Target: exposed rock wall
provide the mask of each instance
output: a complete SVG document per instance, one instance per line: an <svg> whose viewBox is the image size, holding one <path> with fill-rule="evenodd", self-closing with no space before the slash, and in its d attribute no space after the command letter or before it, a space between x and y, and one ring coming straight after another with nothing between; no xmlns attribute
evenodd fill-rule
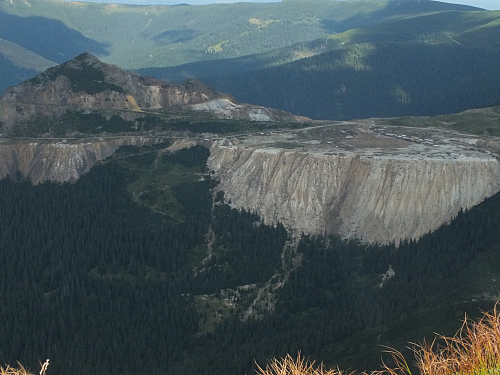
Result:
<svg viewBox="0 0 500 375"><path fill-rule="evenodd" d="M208 165L220 180L219 188L225 191L226 200L230 199L233 206L258 212L268 223L283 222L289 229L307 233L337 233L346 238L360 237L363 241L385 243L406 238L417 238L447 222L463 208L472 207L500 190L500 164L494 157L483 154L479 156L464 155L452 158L438 157L368 156L353 152L317 152L234 145L226 145L222 140L212 143ZM97 162L110 156L122 145L147 146L162 140L136 136L74 142L18 141L0 143L0 178L20 172L35 183L47 181L63 182L76 180ZM180 140L173 145L171 151L192 146L193 140Z"/></svg>
<svg viewBox="0 0 500 375"><path fill-rule="evenodd" d="M406 238L418 238L427 232L436 229L456 215L462 208L471 207L500 190L500 164L494 157L424 158L363 157L355 153L330 154L235 146L225 146L219 141L212 145L209 165L221 181L220 187L234 206L249 209L259 213L268 223L281 221L289 228L308 233L338 233L345 238L358 237L364 241L385 243Z"/></svg>
<svg viewBox="0 0 500 375"><path fill-rule="evenodd" d="M153 139L140 137L123 137L88 141L75 143L57 142L18 142L0 143L0 179L8 175L14 176L19 172L25 177L29 178L35 184L46 181L61 182L74 182L82 175L88 172L95 163L112 155L120 146L127 145L143 146L155 142Z"/></svg>

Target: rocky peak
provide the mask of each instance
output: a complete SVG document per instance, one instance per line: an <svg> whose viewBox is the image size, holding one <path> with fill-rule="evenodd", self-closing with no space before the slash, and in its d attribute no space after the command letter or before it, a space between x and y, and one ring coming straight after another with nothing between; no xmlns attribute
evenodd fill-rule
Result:
<svg viewBox="0 0 500 375"><path fill-rule="evenodd" d="M14 126L40 118L59 119L66 111L113 111L122 118L130 117L130 112L140 113L146 110L150 114L154 112L173 107L189 111L209 111L222 118L273 121L277 120L296 121L303 120L288 113L256 106L238 104L232 97L222 94L194 79L189 79L183 84L176 84L149 77L145 77L133 72L126 71L115 65L105 63L89 53L83 53L73 59L49 69L35 77L7 90L0 100L0 121L7 132Z"/></svg>
<svg viewBox="0 0 500 375"><path fill-rule="evenodd" d="M61 89L67 90L74 95L96 95L108 92L107 96L113 95L112 93L139 95L135 99L141 108L149 108L154 100L151 96L166 97L174 91L182 93L185 98L182 102L161 98L165 105L191 104L199 103L201 99L191 99L189 95L198 92L204 94L204 100L217 98L223 96L212 88L204 85L198 81L190 79L183 85L170 83L149 77L144 77L136 73L126 71L115 65L104 63L90 53L84 53L71 60L51 68L18 86L8 89L2 100L9 100L9 98L22 99L19 95L24 92L44 91L57 85ZM44 104L43 100L38 100L38 104Z"/></svg>

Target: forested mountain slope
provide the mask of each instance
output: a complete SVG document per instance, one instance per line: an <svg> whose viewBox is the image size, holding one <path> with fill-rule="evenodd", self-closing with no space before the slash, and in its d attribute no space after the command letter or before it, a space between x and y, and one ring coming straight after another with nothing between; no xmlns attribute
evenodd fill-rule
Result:
<svg viewBox="0 0 500 375"><path fill-rule="evenodd" d="M498 61L500 50L497 36L500 32L500 12L444 12L413 16L408 18L391 20L364 28L354 29L333 36L275 51L273 55L278 64L273 64L269 53L251 57L235 59L215 65L198 63L173 68L142 70L146 74L152 74L175 80L195 76L223 91L232 93L237 99L283 109L313 118L330 119L344 119L409 115L432 115L457 112L473 108L495 105L500 102L498 91L500 85ZM309 57L293 61L300 54ZM258 62L253 67L250 62Z"/></svg>
<svg viewBox="0 0 500 375"><path fill-rule="evenodd" d="M284 65L227 77L208 78L203 80L223 91L231 91L237 99L286 110L316 119L344 119L417 115L433 115L458 112L474 108L490 106L499 104L500 67L492 62L500 59L500 49L471 48L453 44L439 45L388 43L374 44L364 43L343 46L335 50Z"/></svg>
<svg viewBox="0 0 500 375"><path fill-rule="evenodd" d="M358 27L362 27L391 18L404 18L426 12L440 12L454 10L475 10L471 7L429 1L419 2L396 2L375 0L366 2L320 1L314 0L261 3L216 4L200 6L138 6L107 4L61 2L41 0L17 1L2 0L0 18L1 22L0 37L20 45L56 62L62 62L80 53L87 51L127 68L177 65L188 62L248 55L287 46L298 42L314 40L326 34L334 34ZM25 30L22 35L15 31L20 29ZM56 39L52 40L55 35L61 35Z"/></svg>
<svg viewBox="0 0 500 375"><path fill-rule="evenodd" d="M35 369L39 359L49 357L54 373L94 374L98 371L110 374L164 373L203 374L252 374L256 361L261 365L270 358L300 351L307 357L344 367L375 369L380 362L381 345L391 344L401 349L406 341L434 336L433 332L453 333L465 311L474 315L481 308L491 308L499 286L499 195L494 196L437 231L418 240L388 246L366 245L333 237L292 236L279 224L270 228L258 216L226 206L223 194L211 195L216 182L208 176L205 166L208 150L200 146L174 153L165 152L169 142L145 148L126 147L73 184L44 183L34 186L16 176L0 181L0 276L1 358L8 363L20 361ZM165 188L151 190L152 185Z"/></svg>
<svg viewBox="0 0 500 375"><path fill-rule="evenodd" d="M400 243L366 244L355 238L343 240L337 236L305 235L287 229L281 221L270 224L254 212L230 207L231 195L218 190L224 183L207 146L224 131L238 136L218 140L227 151L226 163L238 163L249 149L239 151L236 143L254 136L267 144L270 156L281 157L274 166L301 171L297 161L309 155L317 159L301 166L317 171L318 186L326 180L318 164L338 153L339 158L352 154L351 176L362 177L360 171L377 158L394 166L386 182L403 174L419 176L409 167L417 164L409 157L404 170L382 153L382 144L396 154L407 147L415 159L422 159L422 150L450 173L467 151L478 152L494 164L497 140L486 135L474 138L454 133L447 139L434 129L391 129L391 123L450 126L476 133L498 134L498 108L436 118L373 119L358 123L330 124L331 141L318 130L323 124L294 132L282 129L204 118L194 123L168 110L162 113L162 121L146 116L142 124L106 115L129 109L123 97L119 109L112 109L111 94L117 98L126 87L117 85L121 75L128 83L140 77L123 73L106 76L105 72L120 72L116 66L106 66L87 53L69 63L55 68L10 93L13 107L18 99L35 97L22 88L43 90L59 79L64 92L87 97L100 94L102 101L80 101L83 106L54 122L44 120L27 123L16 136L44 135L46 139L8 139L1 142L12 163L3 172L11 174L0 182L0 358L9 364L18 361L34 368L40 359L51 358L51 372L83 375L101 372L112 374L249 374L269 359L303 351L303 355L330 365L372 370L380 364L381 345L392 345L402 350L407 342L434 336L433 332L452 333L458 328L458 318L492 307L500 286L500 197L498 193L466 212L461 211L447 224L430 233ZM77 173L66 183L43 182L51 177L29 180L31 170L41 171L40 164L51 165L52 150L73 150L90 141L105 144L82 158L76 151L68 161ZM336 46L318 58L345 51L361 52L346 60L354 71L378 65L370 61L371 43ZM439 194L456 200L461 191L474 192L468 186L438 185L445 172L428 179ZM499 178L476 178L472 174L470 186L496 183ZM66 95L41 96L60 108ZM134 133L127 142L112 139L111 133ZM350 153L357 148L365 150L366 159ZM140 132L156 139L143 143ZM467 164L477 173L476 158ZM248 179L258 189L258 178ZM412 214L408 199L401 200ZM355 190L347 183L341 191ZM287 175L277 173L282 182L286 181ZM255 165L269 165L270 158ZM192 140L178 139L193 134ZM415 190L413 181L405 186ZM461 143L460 152L452 143ZM306 189L314 185L306 179ZM421 169L428 175L433 169Z"/></svg>
<svg viewBox="0 0 500 375"><path fill-rule="evenodd" d="M497 60L498 12L480 11L476 8L430 1L369 1L365 2L310 0L259 3L217 4L202 6L135 6L38 0L20 1L1 0L0 5L0 38L13 43L1 70L13 78L0 82L2 90L23 74L17 55L22 48L58 64L84 52L89 52L108 62L130 69L155 68L142 73L169 80L200 79L244 102L256 102L314 117L335 119L374 116L442 113L492 104L490 91L497 81L490 78L498 76L488 62ZM469 82L479 82L490 84L473 100L463 101L462 93L467 91ZM455 71L442 75L448 65L456 66L457 61L472 59L471 55L478 58L467 71L458 65ZM440 92L433 90L426 96L427 87L437 79L442 88ZM429 60L442 69L434 70L429 64ZM344 56L340 48L346 48L349 57ZM422 78L404 78L413 73ZM367 109L357 110L364 102ZM446 98L436 102L440 95ZM361 84L366 90L357 89ZM355 61L361 61L361 69Z"/></svg>

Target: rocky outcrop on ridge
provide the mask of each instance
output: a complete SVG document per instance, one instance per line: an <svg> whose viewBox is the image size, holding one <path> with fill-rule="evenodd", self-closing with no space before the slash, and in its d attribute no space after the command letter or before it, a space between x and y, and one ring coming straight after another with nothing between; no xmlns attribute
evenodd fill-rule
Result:
<svg viewBox="0 0 500 375"><path fill-rule="evenodd" d="M357 132L336 140L324 136L315 140L292 143L288 134L266 145L266 140L229 140L216 142L212 145L209 166L221 181L219 187L234 207L243 208L257 212L269 223L281 222L287 227L299 232L318 234L339 234L345 238L359 238L366 242L386 243L407 238L417 238L449 221L462 209L472 207L500 190L500 164L496 157L478 149L471 149L470 143L450 142L449 138L438 141L411 138L407 141L381 134L371 134L370 147L358 147L367 137L366 132Z"/></svg>
<svg viewBox="0 0 500 375"><path fill-rule="evenodd" d="M21 141L0 143L0 179L9 175L14 177L18 173L35 184L48 181L55 182L74 182L81 176L89 171L96 162L103 160L110 156L121 146L140 146L151 145L162 140L161 139L138 137L116 137L107 139L97 139L75 142L61 141L57 142L37 141Z"/></svg>
<svg viewBox="0 0 500 375"><path fill-rule="evenodd" d="M495 155L484 148L485 141L477 137L449 137L443 132L426 132L426 136L402 135L389 128L384 131L350 127L338 128L333 131L303 130L260 134L234 139L178 139L166 150L173 152L199 143L211 148L207 165L219 182L218 189L224 190L226 201L236 208L242 208L259 213L267 223L281 222L289 229L297 233L324 234L338 234L345 238L359 238L365 242L387 243L407 238L415 239L449 221L462 209L472 207L500 190L500 163ZM122 145L140 146L163 142L161 138L138 136L59 141L40 140L22 141L5 141L0 143L0 178L20 173L34 183L75 181L97 162L110 156Z"/></svg>
<svg viewBox="0 0 500 375"><path fill-rule="evenodd" d="M18 124L40 118L47 118L55 120L66 111L112 111L126 119L135 118L145 111L149 114L172 108L188 111L208 111L219 117L260 121L301 121L305 119L286 112L262 107L236 103L233 97L219 93L212 88L192 79L188 80L183 84L175 84L148 77L144 77L136 73L124 71L119 66L104 63L92 55L85 53L65 63L51 68L39 75L17 86L9 88L0 99L0 120L5 131Z"/></svg>

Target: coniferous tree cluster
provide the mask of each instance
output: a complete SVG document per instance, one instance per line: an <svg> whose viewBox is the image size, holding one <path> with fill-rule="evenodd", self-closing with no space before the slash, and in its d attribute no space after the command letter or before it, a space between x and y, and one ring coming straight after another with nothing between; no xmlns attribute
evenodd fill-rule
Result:
<svg viewBox="0 0 500 375"><path fill-rule="evenodd" d="M34 368L39 360L50 357L53 372L134 374L146 370L152 374L182 372L186 374L251 374L257 362L262 365L267 359L299 352L332 365L369 352L375 360L370 365L378 364L380 348L354 338L372 330L379 335L409 315L440 305L449 290L438 287L480 258L498 250L500 194L467 212L461 213L449 224L417 241L407 241L398 245L365 245L355 240L347 241L334 237L302 236L295 250L302 260L281 288L277 288L264 309L253 304L268 282L283 276L284 246L291 238L282 225L267 226L256 214L232 209L223 203L222 192L213 197L214 182L208 177L173 183L170 188L183 213L182 220L169 220L166 214L134 199L129 189L140 177L139 165L159 163L172 171L198 171L204 165L207 155L201 148L193 148L158 159L145 154L99 164L74 184L45 183L35 186L18 176L0 181L0 356L5 363L22 362ZM381 285L381 277L390 265L396 274ZM218 316L224 317L207 329L207 321ZM259 310L257 315L244 315L250 306ZM337 350L336 343L345 343L345 352ZM229 300L235 307L224 307ZM239 287L255 285L244 290Z"/></svg>

